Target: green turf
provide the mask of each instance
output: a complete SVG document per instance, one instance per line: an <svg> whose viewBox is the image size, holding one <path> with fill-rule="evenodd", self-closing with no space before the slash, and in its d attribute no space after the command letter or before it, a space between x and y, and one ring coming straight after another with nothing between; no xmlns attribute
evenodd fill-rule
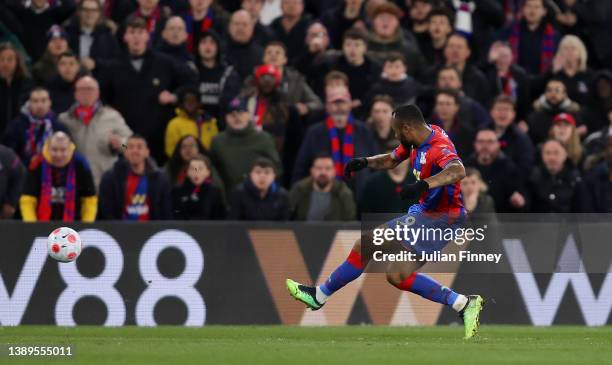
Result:
<svg viewBox="0 0 612 365"><path fill-rule="evenodd" d="M177 365L190 364L309 364L387 365L392 364L463 364L467 365L490 364L612 364L612 327L591 328L562 326L545 328L508 326L483 326L479 337L471 341L462 340L463 329L457 326L421 327L383 327L365 326L314 328L270 326L245 327L214 326L199 328L169 327L145 328L130 327L116 328L86 327L67 328L22 326L24 327L0 327L0 345L11 343L40 344L74 344L75 356L70 360L0 358L0 364L110 364L114 365L165 364Z"/></svg>

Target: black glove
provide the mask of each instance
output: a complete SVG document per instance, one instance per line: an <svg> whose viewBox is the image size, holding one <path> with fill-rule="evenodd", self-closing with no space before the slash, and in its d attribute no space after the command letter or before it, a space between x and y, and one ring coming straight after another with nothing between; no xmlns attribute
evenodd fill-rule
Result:
<svg viewBox="0 0 612 365"><path fill-rule="evenodd" d="M354 172L361 170L367 167L368 166L368 162L366 158L362 157L363 158L354 158L348 161L345 166L344 170L344 174L345 178L349 178L351 177L351 173Z"/></svg>
<svg viewBox="0 0 612 365"><path fill-rule="evenodd" d="M429 185L426 181L422 180L418 180L415 184L409 184L404 187L401 192L400 195L403 200L407 200L411 205L417 203L422 194L428 190L429 190Z"/></svg>

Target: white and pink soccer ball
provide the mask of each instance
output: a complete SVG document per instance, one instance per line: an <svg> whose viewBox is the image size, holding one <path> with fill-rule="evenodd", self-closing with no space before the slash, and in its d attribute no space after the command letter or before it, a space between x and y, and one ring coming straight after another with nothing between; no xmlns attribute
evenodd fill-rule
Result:
<svg viewBox="0 0 612 365"><path fill-rule="evenodd" d="M75 230L67 227L61 227L54 230L48 237L48 252L50 257L61 262L71 262L76 260L80 254L82 249L82 244L80 236Z"/></svg>

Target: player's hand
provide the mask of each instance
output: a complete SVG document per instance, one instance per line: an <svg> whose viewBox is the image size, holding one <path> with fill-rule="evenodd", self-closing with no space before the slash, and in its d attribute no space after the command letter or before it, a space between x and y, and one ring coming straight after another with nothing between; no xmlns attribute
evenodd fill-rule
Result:
<svg viewBox="0 0 612 365"><path fill-rule="evenodd" d="M349 161L345 166L344 170L344 174L345 178L349 178L351 177L351 173L354 172L361 170L367 167L368 166L368 162L366 158L362 157L363 158L354 158L350 160Z"/></svg>
<svg viewBox="0 0 612 365"><path fill-rule="evenodd" d="M404 187L400 193L401 198L407 201L411 204L417 203L419 199L423 193L429 190L429 185L426 181L422 180L418 180L415 184L409 184Z"/></svg>

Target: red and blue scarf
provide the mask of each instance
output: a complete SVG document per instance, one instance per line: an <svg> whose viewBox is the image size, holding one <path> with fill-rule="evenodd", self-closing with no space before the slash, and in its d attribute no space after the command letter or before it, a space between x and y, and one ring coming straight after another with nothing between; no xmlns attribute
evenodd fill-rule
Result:
<svg viewBox="0 0 612 365"><path fill-rule="evenodd" d="M25 154L29 157L35 156L43 151L43 147L46 141L53 133L53 127L52 122L53 114L51 111L41 118L37 118L32 115L28 109L27 116L30 122L28 128L26 131L26 137ZM42 127L42 133L40 132Z"/></svg>
<svg viewBox="0 0 612 365"><path fill-rule="evenodd" d="M183 18L185 22L186 26L186 30L188 34L187 44L187 48L190 53L193 53L196 46L194 43L194 26L199 22L200 34L208 30L213 26L214 16L214 12L211 6L209 8L206 15L201 21L196 21L193 17L191 12L187 13Z"/></svg>
<svg viewBox="0 0 612 365"><path fill-rule="evenodd" d="M342 150L340 147L340 142L337 129L334 125L333 117L328 116L326 120L326 125L328 130L331 147L331 152L336 172L336 179L340 180L343 179L343 174L344 166L350 159L354 157L353 123L352 115L349 115L346 127L344 128L344 132L342 146Z"/></svg>
<svg viewBox="0 0 612 365"><path fill-rule="evenodd" d="M48 163L44 157L40 156L41 160L41 187L39 203L37 211L37 217L39 221L49 221L52 216L52 208L53 174L55 169L59 170ZM76 196L76 172L74 156L71 162L64 168L57 172L66 174L63 213L62 222L73 222L75 218Z"/></svg>
<svg viewBox="0 0 612 365"><path fill-rule="evenodd" d="M546 23L542 37L540 60L540 72L545 73L551 68L554 56L555 48L555 42L554 38L555 34L552 24ZM519 56L520 39L521 25L521 21L515 21L512 26L511 35L510 33L509 42L512 48L514 63L518 62Z"/></svg>

